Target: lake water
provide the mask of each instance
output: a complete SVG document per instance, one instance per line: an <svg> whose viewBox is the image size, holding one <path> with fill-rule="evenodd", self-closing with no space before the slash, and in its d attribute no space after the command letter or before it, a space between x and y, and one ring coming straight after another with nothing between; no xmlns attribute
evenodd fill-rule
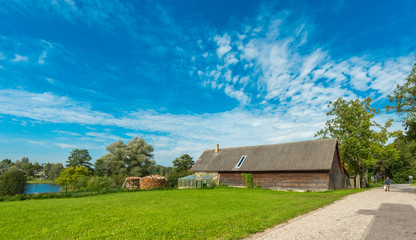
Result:
<svg viewBox="0 0 416 240"><path fill-rule="evenodd" d="M47 193L56 192L60 192L62 187L52 184L27 184L25 192L25 194L40 193Z"/></svg>

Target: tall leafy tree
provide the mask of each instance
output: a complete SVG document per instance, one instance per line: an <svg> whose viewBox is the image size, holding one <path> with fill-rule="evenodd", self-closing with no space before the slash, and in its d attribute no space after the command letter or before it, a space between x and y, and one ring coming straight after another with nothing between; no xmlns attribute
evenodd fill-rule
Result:
<svg viewBox="0 0 416 240"><path fill-rule="evenodd" d="M6 158L7 159L2 160L0 163L0 175L5 172L9 170L13 165L11 160Z"/></svg>
<svg viewBox="0 0 416 240"><path fill-rule="evenodd" d="M48 179L54 179L59 177L61 172L62 172L64 168L62 163L57 163L55 164L51 164L48 172L45 171L45 174L48 175Z"/></svg>
<svg viewBox="0 0 416 240"><path fill-rule="evenodd" d="M0 175L0 195L10 195L23 194L25 189L25 186L27 182L27 179L24 173L20 170L15 167L10 167L7 171Z"/></svg>
<svg viewBox="0 0 416 240"><path fill-rule="evenodd" d="M19 169L23 169L23 167L25 164L29 164L30 162L29 158L25 157L24 157L20 160L16 160L15 164L14 165Z"/></svg>
<svg viewBox="0 0 416 240"><path fill-rule="evenodd" d="M393 94L388 96L389 99L393 106L389 106L386 108L390 111L396 111L399 115L403 116L404 125L406 129L407 136L412 140L416 140L416 62L411 71L407 77L403 85L397 85L397 87Z"/></svg>
<svg viewBox="0 0 416 240"><path fill-rule="evenodd" d="M42 164L41 166L38 162L35 162L33 165L34 168L37 173L38 173L43 170Z"/></svg>
<svg viewBox="0 0 416 240"><path fill-rule="evenodd" d="M106 154L98 159L95 164L95 167L97 170L96 174L100 176L143 176L147 175L155 164L152 153L154 149L151 145L147 144L145 140L141 138L135 137L125 145L123 141L119 140L107 146L106 149L109 153Z"/></svg>
<svg viewBox="0 0 416 240"><path fill-rule="evenodd" d="M30 161L28 157L23 157L21 160L21 164L25 164L30 163Z"/></svg>
<svg viewBox="0 0 416 240"><path fill-rule="evenodd" d="M361 187L366 187L367 183L365 176L369 169L378 163L378 157L384 149L384 145L388 139L389 135L387 128L391 126L392 119L383 126L373 120L374 116L379 113L379 110L371 107L371 98L367 98L362 101L357 99L349 101L340 98L333 102L329 102L327 116L333 117L325 123L325 127L314 135L326 138L330 137L338 139L340 146L341 157L344 162L348 171L351 175L360 176L361 180Z"/></svg>
<svg viewBox="0 0 416 240"><path fill-rule="evenodd" d="M194 163L192 157L187 154L183 154L183 155L177 158L172 162L174 167L174 171L168 176L168 179L170 187L177 187L179 178L189 175L193 174L192 173L188 171L192 166Z"/></svg>
<svg viewBox="0 0 416 240"><path fill-rule="evenodd" d="M394 142L391 144L397 151L398 156L390 161L390 165L388 169L389 173L393 178L396 183L404 183L408 181L409 175L416 176L416 141L409 141L405 136L401 136L396 138Z"/></svg>
<svg viewBox="0 0 416 240"><path fill-rule="evenodd" d="M126 146L122 140L119 140L113 143L112 143L105 148L110 153L108 153L96 160L95 165L95 169L97 170L96 175L101 176L127 176L127 169L125 164L126 154Z"/></svg>
<svg viewBox="0 0 416 240"><path fill-rule="evenodd" d="M152 145L147 144L145 140L136 136L132 140L128 142L126 149L126 157L125 161L127 168L127 174L134 176L143 176L148 175L151 169L155 164L152 153L154 149Z"/></svg>
<svg viewBox="0 0 416 240"><path fill-rule="evenodd" d="M35 176L33 175L37 172L36 171L32 163L28 162L30 163L27 163L23 164L21 168L22 168L22 169L26 174L28 176Z"/></svg>
<svg viewBox="0 0 416 240"><path fill-rule="evenodd" d="M180 172L187 171L190 169L195 162L194 162L192 157L187 154L183 154L183 155L178 158L177 158L172 162L175 169L175 170Z"/></svg>
<svg viewBox="0 0 416 240"><path fill-rule="evenodd" d="M89 168L91 168L91 162L90 164L91 158L87 149L75 149L73 150L72 150L68 159L66 167L70 167L81 166Z"/></svg>
<svg viewBox="0 0 416 240"><path fill-rule="evenodd" d="M11 164L12 162L12 160L10 159L6 159L8 158L4 159L0 162L6 164Z"/></svg>
<svg viewBox="0 0 416 240"><path fill-rule="evenodd" d="M168 176L173 173L174 169L173 167L168 167L160 165L157 165L155 166L151 169L150 174L156 174L167 177Z"/></svg>

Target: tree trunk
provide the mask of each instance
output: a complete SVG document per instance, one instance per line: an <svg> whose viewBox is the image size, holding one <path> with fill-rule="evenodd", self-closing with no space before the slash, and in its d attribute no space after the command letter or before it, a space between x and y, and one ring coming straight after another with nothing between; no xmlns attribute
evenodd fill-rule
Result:
<svg viewBox="0 0 416 240"><path fill-rule="evenodd" d="M354 182L354 188L360 188L361 178L360 173L358 170L356 173L355 171Z"/></svg>
<svg viewBox="0 0 416 240"><path fill-rule="evenodd" d="M360 175L361 179L360 179L361 181L361 188L367 188L367 181L366 170L363 168L361 172L361 177Z"/></svg>

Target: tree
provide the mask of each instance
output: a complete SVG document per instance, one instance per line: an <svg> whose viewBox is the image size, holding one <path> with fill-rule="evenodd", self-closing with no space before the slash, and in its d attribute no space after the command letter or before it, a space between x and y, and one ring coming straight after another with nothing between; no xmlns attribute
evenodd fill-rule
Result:
<svg viewBox="0 0 416 240"><path fill-rule="evenodd" d="M16 160L15 164L14 165L19 169L23 169L23 167L25 164L29 164L30 162L29 158L25 157L24 157L20 160Z"/></svg>
<svg viewBox="0 0 416 240"><path fill-rule="evenodd" d="M105 176L105 173L104 160L102 156L101 158L97 159L94 164L94 174L95 176L99 176L101 177Z"/></svg>
<svg viewBox="0 0 416 240"><path fill-rule="evenodd" d="M174 171L168 176L169 186L172 187L177 187L179 178L189 175L193 174L192 173L188 171L192 166L194 163L192 157L187 154L183 154L183 155L177 158L172 162L174 167Z"/></svg>
<svg viewBox="0 0 416 240"><path fill-rule="evenodd" d="M70 155L68 158L67 164L66 167L85 166L83 167L91 168L91 162L90 164L91 158L87 149L74 149L70 154Z"/></svg>
<svg viewBox="0 0 416 240"><path fill-rule="evenodd" d="M127 173L131 176L143 176L148 175L151 169L155 164L152 153L154 149L152 145L147 144L145 140L136 136L132 140L128 142L126 149L126 157L125 162L127 166Z"/></svg>
<svg viewBox="0 0 416 240"><path fill-rule="evenodd" d="M183 154L183 155L178 158L177 158L172 162L175 169L176 170L180 172L187 171L190 169L195 162L194 162L192 157L187 154Z"/></svg>
<svg viewBox="0 0 416 240"><path fill-rule="evenodd" d="M377 164L377 156L381 154L385 143L388 140L389 134L386 129L391 126L392 120L387 121L385 125L383 126L372 120L379 110L371 107L371 98L367 98L362 101L356 99L348 102L341 98L333 102L329 102L330 111L327 112L327 116L333 116L333 118L327 121L324 128L316 133L315 136L320 136L324 138L332 137L338 139L340 146L341 158L346 164L346 168L351 175L360 176L361 187L366 187L367 183L365 176L369 169ZM379 132L375 131L378 127Z"/></svg>
<svg viewBox="0 0 416 240"><path fill-rule="evenodd" d="M7 159L3 159L1 163L7 164L11 164L12 163L11 159L9 159L5 158Z"/></svg>
<svg viewBox="0 0 416 240"><path fill-rule="evenodd" d="M49 163L49 162L45 164L42 164L44 169L44 174L48 176L48 179L54 179L59 177L62 170L64 169L62 163L55 163L57 164Z"/></svg>
<svg viewBox="0 0 416 240"><path fill-rule="evenodd" d="M34 168L36 172L37 173L41 172L43 169L42 165L41 165L37 162L36 161L33 165Z"/></svg>
<svg viewBox="0 0 416 240"><path fill-rule="evenodd" d="M67 192L69 187L70 186L74 183L80 178L84 176L88 176L92 173L91 172L87 167L81 166L77 166L73 167L68 167L66 168L61 172L59 177L54 180L56 184L61 185L59 186L64 186L65 191Z"/></svg>
<svg viewBox="0 0 416 240"><path fill-rule="evenodd" d="M106 149L109 153L108 153L96 160L95 166L98 176L144 176L148 174L153 166L155 165L155 161L153 159L153 147L145 142L145 140L141 138L135 137L126 145L123 141L119 140L107 146Z"/></svg>
<svg viewBox="0 0 416 240"><path fill-rule="evenodd" d="M16 167L13 167L1 175L0 176L0 195L8 195L12 196L18 194L23 194L25 189L25 186L27 182L27 179L25 175L22 171L17 169Z"/></svg>
<svg viewBox="0 0 416 240"><path fill-rule="evenodd" d="M403 85L397 85L397 87L393 94L388 96L390 102L394 104L393 106L389 106L386 108L390 111L394 111L403 116L404 125L407 132L407 136L411 139L416 140L416 62L411 71L407 77Z"/></svg>
<svg viewBox="0 0 416 240"><path fill-rule="evenodd" d="M174 168L172 167L166 167L161 165L157 165L155 166L151 169L150 174L156 174L167 177L168 176L172 174L174 170Z"/></svg>
<svg viewBox="0 0 416 240"><path fill-rule="evenodd" d="M30 161L28 157L23 157L20 162L21 164L22 165L30 163Z"/></svg>
<svg viewBox="0 0 416 240"><path fill-rule="evenodd" d="M409 141L405 136L401 136L397 138L391 145L395 148L397 153L397 157L391 159L389 168L388 169L388 174L394 179L395 183L404 183L408 181L409 175L416 176L416 141Z"/></svg>
<svg viewBox="0 0 416 240"><path fill-rule="evenodd" d="M36 171L32 163L28 162L30 163L26 163L22 165L21 164L21 169L25 172L27 176L34 176L34 175Z"/></svg>
<svg viewBox="0 0 416 240"><path fill-rule="evenodd" d="M12 161L9 159L5 159L1 161L0 164L0 175L9 170L11 166L12 167L13 166Z"/></svg>
<svg viewBox="0 0 416 240"><path fill-rule="evenodd" d="M127 174L127 169L125 164L126 154L126 145L120 140L111 144L106 147L106 150L110 153L108 153L96 160L95 165L97 172L97 176L121 176L125 177Z"/></svg>

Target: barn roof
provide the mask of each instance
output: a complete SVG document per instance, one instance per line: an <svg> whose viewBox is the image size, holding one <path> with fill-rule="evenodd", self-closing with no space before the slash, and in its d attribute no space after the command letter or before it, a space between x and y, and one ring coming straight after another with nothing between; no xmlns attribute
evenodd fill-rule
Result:
<svg viewBox="0 0 416 240"><path fill-rule="evenodd" d="M338 152L337 139L322 139L318 140L278 144L254 146L230 148L219 149L219 153L215 153L215 150L205 150L190 170L195 172L239 171L237 172L252 171L297 171L320 170L327 170L331 169L333 158L336 150ZM245 158L238 169L237 165L244 155Z"/></svg>

